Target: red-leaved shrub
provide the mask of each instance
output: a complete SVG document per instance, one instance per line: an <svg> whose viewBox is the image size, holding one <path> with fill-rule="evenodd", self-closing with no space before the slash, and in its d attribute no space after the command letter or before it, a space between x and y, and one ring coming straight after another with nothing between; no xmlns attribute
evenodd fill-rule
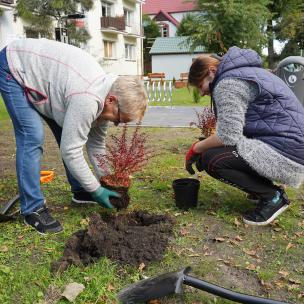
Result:
<svg viewBox="0 0 304 304"><path fill-rule="evenodd" d="M105 155L100 154L95 156L98 162L98 167L102 169L105 175L102 177L102 181L109 186L120 187L130 187L130 175L141 170L146 165L148 161L153 155L152 151L148 149L146 145L147 139L147 134L140 132L140 125L136 126L132 135L128 136L127 127L126 123L123 127L121 134L116 136L112 135L106 146L107 150L107 154Z"/></svg>
<svg viewBox="0 0 304 304"><path fill-rule="evenodd" d="M216 125L216 118L214 113L210 107L204 107L201 112L199 112L196 110L195 110L197 117L198 122L192 122L191 121L190 126L194 126L193 125L197 127L201 130L201 134L205 137L207 138L208 137L214 132Z"/></svg>

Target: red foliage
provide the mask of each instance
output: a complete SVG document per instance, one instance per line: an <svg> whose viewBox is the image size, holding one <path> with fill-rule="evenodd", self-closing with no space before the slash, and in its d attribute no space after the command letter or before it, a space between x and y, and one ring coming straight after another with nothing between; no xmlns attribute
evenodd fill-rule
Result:
<svg viewBox="0 0 304 304"><path fill-rule="evenodd" d="M98 167L102 169L105 174L102 178L103 182L108 185L118 187L130 187L130 176L132 173L140 171L147 163L152 156L152 151L148 151L146 146L147 138L146 134L140 132L140 125L137 125L132 135L128 137L127 134L127 126L125 123L121 134L117 136L113 135L110 137L111 141L107 143L107 154L105 155L100 154L95 156L98 162Z"/></svg>
<svg viewBox="0 0 304 304"><path fill-rule="evenodd" d="M207 107L204 107L200 113L199 112L195 110L197 117L198 121L196 122L192 122L191 121L190 126L194 125L200 129L203 136L207 137L211 135L215 129L216 125L216 118L214 113L211 108Z"/></svg>

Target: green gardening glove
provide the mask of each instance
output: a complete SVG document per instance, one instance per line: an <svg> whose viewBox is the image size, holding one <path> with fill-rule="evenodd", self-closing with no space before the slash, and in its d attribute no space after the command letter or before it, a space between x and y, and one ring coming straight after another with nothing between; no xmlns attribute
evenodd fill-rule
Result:
<svg viewBox="0 0 304 304"><path fill-rule="evenodd" d="M114 191L108 190L107 188L101 187L95 191L91 193L92 198L99 204L106 208L107 208L111 209L115 207L110 203L109 197L116 197L118 198L121 197L120 194Z"/></svg>

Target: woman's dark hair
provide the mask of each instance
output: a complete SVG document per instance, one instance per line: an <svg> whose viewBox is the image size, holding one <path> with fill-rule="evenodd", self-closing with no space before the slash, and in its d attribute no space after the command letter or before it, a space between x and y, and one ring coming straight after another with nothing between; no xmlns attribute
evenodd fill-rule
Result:
<svg viewBox="0 0 304 304"><path fill-rule="evenodd" d="M208 68L211 66L217 67L220 62L220 60L209 55L204 55L197 57L192 64L189 71L188 78L188 85L199 87L199 86L204 78L208 75Z"/></svg>

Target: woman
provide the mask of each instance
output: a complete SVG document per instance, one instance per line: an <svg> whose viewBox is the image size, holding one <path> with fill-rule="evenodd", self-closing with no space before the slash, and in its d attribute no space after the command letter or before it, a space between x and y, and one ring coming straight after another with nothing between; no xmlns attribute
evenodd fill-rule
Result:
<svg viewBox="0 0 304 304"><path fill-rule="evenodd" d="M196 162L198 170L204 170L213 177L237 187L259 200L257 207L243 216L244 222L250 225L266 225L273 221L277 216L287 209L290 203L283 188L274 184L273 181L297 187L303 182L304 176L304 108L293 93L282 80L262 67L262 61L259 55L253 50L232 47L221 59L210 56L201 56L194 61L190 69L188 82L199 89L202 96L210 94L217 119L216 133L205 140L193 144L186 156L186 169L193 174L192 164Z"/></svg>
<svg viewBox="0 0 304 304"><path fill-rule="evenodd" d="M96 202L107 208L113 208L108 198L119 194L100 186L98 179L103 173L99 169L94 155L105 153L105 139L109 120L117 125L121 122L127 122L141 119L147 106L147 98L144 87L136 77L120 77L110 74L105 74L101 67L95 59L87 53L73 46L45 39L20 39L12 42L0 52L0 91L14 126L17 150L16 157L16 167L22 215L26 224L30 225L42 234L62 231L60 223L51 216L45 204L45 200L40 188L40 160L42 155L44 136L42 117L51 129L59 145L67 176L73 194L72 201L76 203ZM84 157L83 149L86 145L89 158L98 178L92 173Z"/></svg>

